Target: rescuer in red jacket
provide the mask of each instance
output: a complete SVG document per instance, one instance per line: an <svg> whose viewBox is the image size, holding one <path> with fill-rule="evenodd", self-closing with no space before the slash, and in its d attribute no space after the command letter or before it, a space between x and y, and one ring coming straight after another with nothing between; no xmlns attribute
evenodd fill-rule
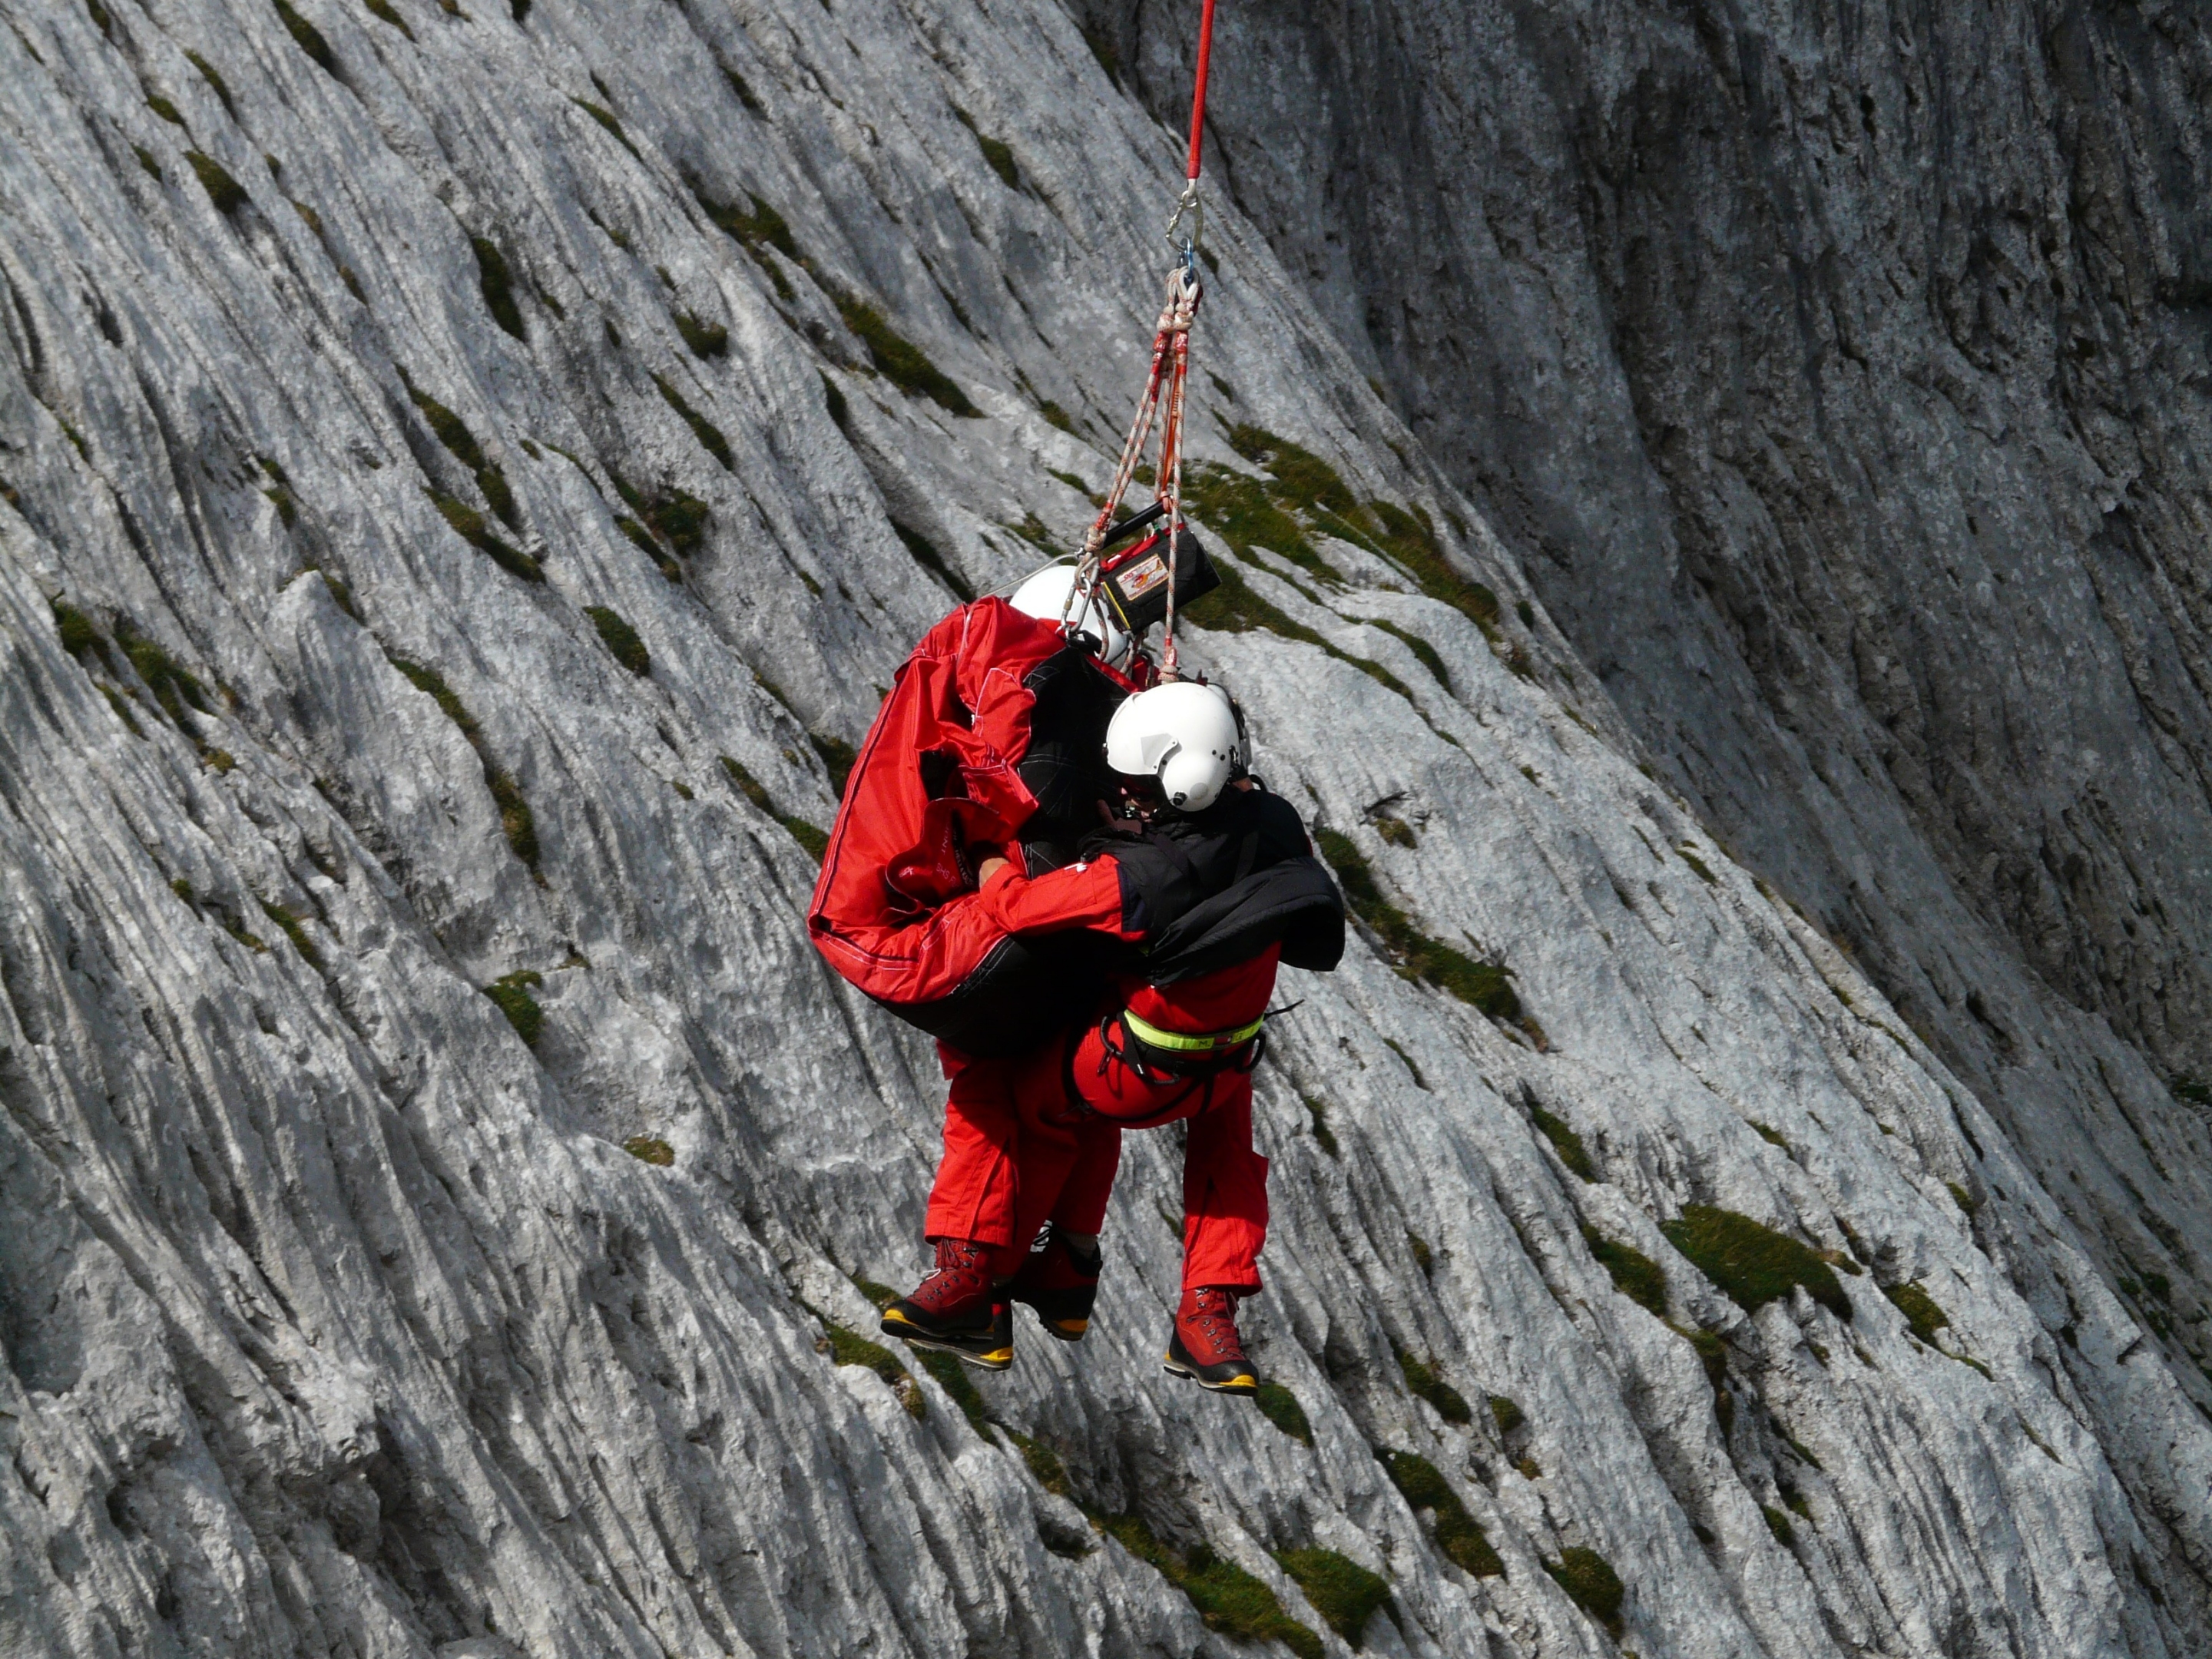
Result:
<svg viewBox="0 0 2212 1659"><path fill-rule="evenodd" d="M1267 1230L1266 1162L1251 1146L1251 1073L1279 961L1330 969L1342 951L1343 910L1334 884L1315 860L1296 811L1245 775L1241 721L1218 688L1179 682L1131 697L1113 716L1105 746L1125 816L1084 839L1077 863L1032 878L995 861L986 868L976 899L997 924L1017 939L1066 929L1069 918L1120 941L1142 941L1143 956L1127 951L1103 1011L1041 1052L1006 1064L989 1077L994 1108L1016 1125L1012 1135L957 1137L949 1116L945 1154L932 1194L928 1231L938 1246L938 1267L914 1292L885 1310L884 1331L996 1370L1012 1362L1011 1302L1031 1304L1053 1334L1073 1341L1085 1333L1099 1268L1097 1237L1118 1164L1120 1132L1190 1119L1185 1156L1185 1285L1164 1362L1169 1370L1218 1390L1250 1394L1258 1385L1235 1328L1235 1301L1261 1288L1256 1261Z"/></svg>

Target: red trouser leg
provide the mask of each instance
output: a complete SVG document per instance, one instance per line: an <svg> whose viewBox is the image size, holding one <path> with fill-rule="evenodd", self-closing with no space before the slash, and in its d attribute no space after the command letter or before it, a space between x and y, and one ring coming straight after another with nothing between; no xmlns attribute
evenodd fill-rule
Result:
<svg viewBox="0 0 2212 1659"><path fill-rule="evenodd" d="M1079 1042L1071 1071L1076 1091L1102 1119L1130 1127L1152 1127L1188 1117L1184 1180L1186 1288L1215 1285L1255 1293L1261 1284L1256 1264L1268 1222L1266 1183L1268 1163L1251 1147L1253 1088L1249 1073L1229 1069L1206 1079L1165 1078L1155 1082L1112 1055L1095 1028Z"/></svg>
<svg viewBox="0 0 2212 1659"><path fill-rule="evenodd" d="M1030 1057L969 1061L953 1077L946 1106L944 1152L931 1193L925 1224L926 1237L973 1240L995 1248L994 1272L1011 1275L1048 1218L1079 1234L1098 1232L1118 1164L1119 1127L1077 1112L1068 1103L1062 1063L1066 1044L1056 1041Z"/></svg>
<svg viewBox="0 0 2212 1659"><path fill-rule="evenodd" d="M1020 1060L975 1060L966 1062L952 1077L945 1111L943 1152L924 1219L927 1239L972 1240L1006 1249L1015 1240L1014 1166L1019 1128L1011 1084Z"/></svg>
<svg viewBox="0 0 2212 1659"><path fill-rule="evenodd" d="M1253 1091L1249 1074L1229 1071L1217 1077L1212 1103L1189 1120L1184 1170L1185 1256L1182 1282L1185 1291L1214 1285L1254 1294L1262 1287L1256 1261L1265 1242L1268 1216L1266 1185L1269 1162L1252 1146Z"/></svg>

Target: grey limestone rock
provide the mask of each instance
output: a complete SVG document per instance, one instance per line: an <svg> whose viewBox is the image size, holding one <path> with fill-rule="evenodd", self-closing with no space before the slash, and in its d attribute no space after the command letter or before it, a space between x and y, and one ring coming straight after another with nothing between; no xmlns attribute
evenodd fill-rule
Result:
<svg viewBox="0 0 2212 1659"><path fill-rule="evenodd" d="M1059 9L852 0L0 1L0 1651L72 1656L1225 1655L1258 1649L1204 1599L1234 1569L1275 1596L1301 1651L1420 1655L2199 1655L2212 1622L2212 1435L2202 1401L2204 1122L2165 1092L2178 1048L2136 1015L2147 979L2071 1007L1970 866L1889 783L1752 798L1771 702L1751 668L1715 670L1713 762L1665 740L1668 674L1614 668L1617 589L1557 575L1455 454L1287 240L1269 192L1213 205L1193 447L1242 597L1185 644L1249 702L1267 779L1325 830L1366 918L1340 972L1297 977L1258 1087L1275 1212L1253 1346L1303 1413L1304 1434L1158 1374L1178 1242L1173 1138L1130 1138L1097 1322L1074 1350L1024 1328L1015 1370L962 1386L844 1341L873 1319L863 1282L911 1279L943 1089L931 1048L826 972L801 917L837 764L921 629L1080 535L1141 373L1181 151L1104 32ZM1676 1246L1699 1205L1763 1223L1839 1283L1735 1300ZM1893 963L1919 947L1969 964L2002 1045L1911 1012ZM1552 438L1598 520L1669 512L1593 424ZM1391 1612L1340 1634L1280 1558L1328 1549L1389 1580ZM1799 813L1832 836L1798 866L1810 920L1715 838ZM1863 971L1822 900L1845 866L1899 884L1856 945ZM2187 999L2198 889L2166 893L2155 967ZM1623 1587L1614 1631L1566 1590L1594 1555ZM1626 569L1636 537L1608 521L1563 538ZM2082 602L2055 563L2017 601Z"/></svg>

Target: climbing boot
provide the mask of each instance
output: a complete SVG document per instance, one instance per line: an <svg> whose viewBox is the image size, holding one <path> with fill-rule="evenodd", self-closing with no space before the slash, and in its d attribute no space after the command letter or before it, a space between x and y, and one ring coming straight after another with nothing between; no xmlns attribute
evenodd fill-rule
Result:
<svg viewBox="0 0 2212 1659"><path fill-rule="evenodd" d="M937 1264L910 1295L890 1304L881 1317L879 1330L918 1347L945 1352L986 1370L1002 1370L1011 1366L1013 1351L1011 1312L1002 1281L994 1280L990 1271L992 1247L970 1241L941 1240L937 1243Z"/></svg>
<svg viewBox="0 0 2212 1659"><path fill-rule="evenodd" d="M1086 1257L1078 1255L1057 1227L1048 1226L1042 1243L1032 1250L1005 1291L1009 1300L1031 1305L1049 1334L1069 1342L1079 1341L1088 1330L1102 1260L1096 1249Z"/></svg>
<svg viewBox="0 0 2212 1659"><path fill-rule="evenodd" d="M1255 1370L1244 1354L1235 1321L1237 1291L1221 1287L1204 1287L1185 1291L1175 1319L1171 1338L1163 1362L1165 1371L1193 1380L1210 1390L1253 1396L1260 1386Z"/></svg>

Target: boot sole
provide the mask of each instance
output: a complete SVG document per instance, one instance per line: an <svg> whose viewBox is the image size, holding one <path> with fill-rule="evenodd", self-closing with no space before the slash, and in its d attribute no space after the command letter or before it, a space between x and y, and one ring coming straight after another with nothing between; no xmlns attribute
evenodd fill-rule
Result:
<svg viewBox="0 0 2212 1659"><path fill-rule="evenodd" d="M1256 1376L1246 1375L1222 1381L1209 1381L1194 1370L1178 1362L1170 1354L1163 1358L1163 1370L1168 1374L1194 1382L1208 1391L1229 1393L1249 1396L1256 1395L1260 1383Z"/></svg>
<svg viewBox="0 0 2212 1659"><path fill-rule="evenodd" d="M1010 1368L1014 1357L1012 1343L993 1347L964 1346L959 1339L934 1336L888 1310L879 1322L879 1332L902 1340L912 1346L947 1353L978 1368L993 1371L1003 1371Z"/></svg>
<svg viewBox="0 0 2212 1659"><path fill-rule="evenodd" d="M1073 1318L1063 1320L1049 1319L1039 1312L1038 1316L1041 1326L1047 1334L1066 1342L1080 1342L1087 1333L1089 1323L1088 1318Z"/></svg>

